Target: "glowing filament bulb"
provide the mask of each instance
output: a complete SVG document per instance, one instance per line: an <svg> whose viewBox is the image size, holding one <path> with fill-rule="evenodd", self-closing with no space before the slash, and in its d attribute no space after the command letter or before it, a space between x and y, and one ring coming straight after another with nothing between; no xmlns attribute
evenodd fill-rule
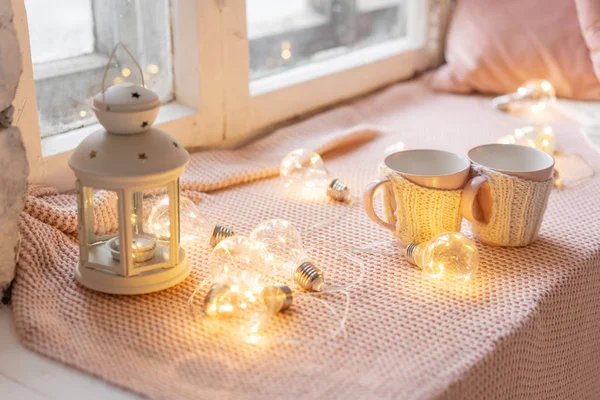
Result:
<svg viewBox="0 0 600 400"><path fill-rule="evenodd" d="M527 126L515 129L513 134L504 136L499 139L498 143L521 145L539 149L549 154L553 154L555 149L555 137L553 129L549 126Z"/></svg>
<svg viewBox="0 0 600 400"><path fill-rule="evenodd" d="M467 282L476 271L479 264L479 258L478 251L473 242L463 235L459 233L443 233L437 235L428 242L423 244L411 244L406 247L405 252L406 258L411 264L416 265L421 269L424 275L440 284L440 285L449 287L458 286Z"/></svg>
<svg viewBox="0 0 600 400"><path fill-rule="evenodd" d="M550 104L554 102L556 98L554 89L551 83L545 80L535 79L526 82L513 93L507 95L499 96L493 99L494 106L504 111L516 113L536 113L542 111Z"/></svg>
<svg viewBox="0 0 600 400"><path fill-rule="evenodd" d="M225 238L233 235L234 233L231 229L212 222L202 214L198 208L191 199L181 196L179 200L180 210L180 240L183 245L194 242L200 242L202 245L214 247L217 243ZM171 218L169 197L166 195L161 197L155 206L153 206L148 222L148 232L151 233L160 240L169 240L171 233Z"/></svg>
<svg viewBox="0 0 600 400"><path fill-rule="evenodd" d="M385 151L384 152L384 157L386 157L389 155L406 150L406 146L404 142L400 141L397 142L386 147Z"/></svg>
<svg viewBox="0 0 600 400"><path fill-rule="evenodd" d="M347 201L350 196L350 191L347 185L336 178L332 179L329 174L319 154L306 149L297 149L285 156L280 165L280 175L283 179L285 192L293 196L301 196L308 199L319 199L326 195L338 201Z"/></svg>
<svg viewBox="0 0 600 400"><path fill-rule="evenodd" d="M555 150L555 135L553 129L549 126L545 126L543 127L536 127L542 131L538 133L536 143L536 147L541 150L549 154L553 154Z"/></svg>
<svg viewBox="0 0 600 400"><path fill-rule="evenodd" d="M319 291L323 290L325 285L323 272L310 261L303 249L302 242L299 232L296 229L290 222L278 219L274 219L265 221L258 225L250 234L250 238L262 245L267 254L266 259L270 267L269 275L274 276L278 276L288 281L293 281L306 290L313 291Z"/></svg>
<svg viewBox="0 0 600 400"><path fill-rule="evenodd" d="M213 250L208 260L209 269L213 284L204 301L206 315L212 319L222 321L229 332L235 335L240 335L245 339L255 342L256 336L272 315L290 307L293 301L291 289L284 285L265 285L265 271L268 267L264 261L265 253L262 246L249 238L241 236L232 236L221 241Z"/></svg>

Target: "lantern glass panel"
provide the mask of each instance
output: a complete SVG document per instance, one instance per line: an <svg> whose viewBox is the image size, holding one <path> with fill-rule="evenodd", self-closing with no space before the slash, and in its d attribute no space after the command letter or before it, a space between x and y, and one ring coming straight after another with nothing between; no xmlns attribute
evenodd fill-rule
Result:
<svg viewBox="0 0 600 400"><path fill-rule="evenodd" d="M119 273L120 269L119 262L114 260L110 251L106 243L117 237L119 233L118 218L118 193L114 191L97 189L90 187L82 186L79 192L79 200L81 205L80 212L80 249L82 253L82 259L89 263L90 267L105 269L110 271Z"/></svg>
<svg viewBox="0 0 600 400"><path fill-rule="evenodd" d="M90 243L94 243L110 239L118 234L118 193L110 190L85 188L92 192L93 204L91 215L92 220L91 221L94 227L95 233Z"/></svg>
<svg viewBox="0 0 600 400"><path fill-rule="evenodd" d="M130 193L132 206L130 218L132 226L132 256L134 273L140 273L147 270L159 268L168 268L175 265L179 257L179 241L178 214L175 202L171 207L171 198L178 198L176 191L178 182L173 182L165 186ZM149 258L148 246L155 246L153 257Z"/></svg>

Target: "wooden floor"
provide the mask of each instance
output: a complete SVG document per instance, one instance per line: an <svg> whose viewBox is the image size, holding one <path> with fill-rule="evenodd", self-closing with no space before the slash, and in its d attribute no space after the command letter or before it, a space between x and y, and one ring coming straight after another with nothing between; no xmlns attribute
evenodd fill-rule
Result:
<svg viewBox="0 0 600 400"><path fill-rule="evenodd" d="M100 380L39 355L23 347L17 338L10 308L5 306L0 308L0 400L40 400L44 399L77 400L83 399L88 400L100 399L115 400L129 400L138 399L138 397L108 384Z"/></svg>

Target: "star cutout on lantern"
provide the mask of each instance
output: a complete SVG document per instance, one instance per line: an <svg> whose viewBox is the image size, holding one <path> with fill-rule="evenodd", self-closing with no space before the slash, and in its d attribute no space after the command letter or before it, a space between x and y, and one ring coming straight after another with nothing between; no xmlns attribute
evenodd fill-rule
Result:
<svg viewBox="0 0 600 400"><path fill-rule="evenodd" d="M138 99L136 98L140 98L140 94L137 92L133 92L131 95L132 97Z"/></svg>
<svg viewBox="0 0 600 400"><path fill-rule="evenodd" d="M144 128L148 126L148 121L143 121L141 125L142 128Z"/></svg>
<svg viewBox="0 0 600 400"><path fill-rule="evenodd" d="M89 155L90 159L96 158L97 154L97 152L95 151L91 151Z"/></svg>
<svg viewBox="0 0 600 400"><path fill-rule="evenodd" d="M147 158L146 153L139 153L138 155L138 159L141 160L146 160Z"/></svg>
<svg viewBox="0 0 600 400"><path fill-rule="evenodd" d="M179 148L179 145L174 141L172 142L175 148Z"/></svg>

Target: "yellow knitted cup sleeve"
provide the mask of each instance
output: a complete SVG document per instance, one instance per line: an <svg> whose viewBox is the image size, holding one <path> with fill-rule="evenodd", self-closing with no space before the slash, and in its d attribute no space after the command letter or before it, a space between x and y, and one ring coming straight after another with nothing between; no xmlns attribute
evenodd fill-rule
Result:
<svg viewBox="0 0 600 400"><path fill-rule="evenodd" d="M412 183L384 165L380 165L380 175L388 177L392 183L392 190L383 190L383 205L385 220L390 223L396 222L395 236L404 244L426 242L436 235L445 232L460 232L461 221L460 208L461 190L441 190L428 188ZM392 206L394 200L396 205L395 212Z"/></svg>

